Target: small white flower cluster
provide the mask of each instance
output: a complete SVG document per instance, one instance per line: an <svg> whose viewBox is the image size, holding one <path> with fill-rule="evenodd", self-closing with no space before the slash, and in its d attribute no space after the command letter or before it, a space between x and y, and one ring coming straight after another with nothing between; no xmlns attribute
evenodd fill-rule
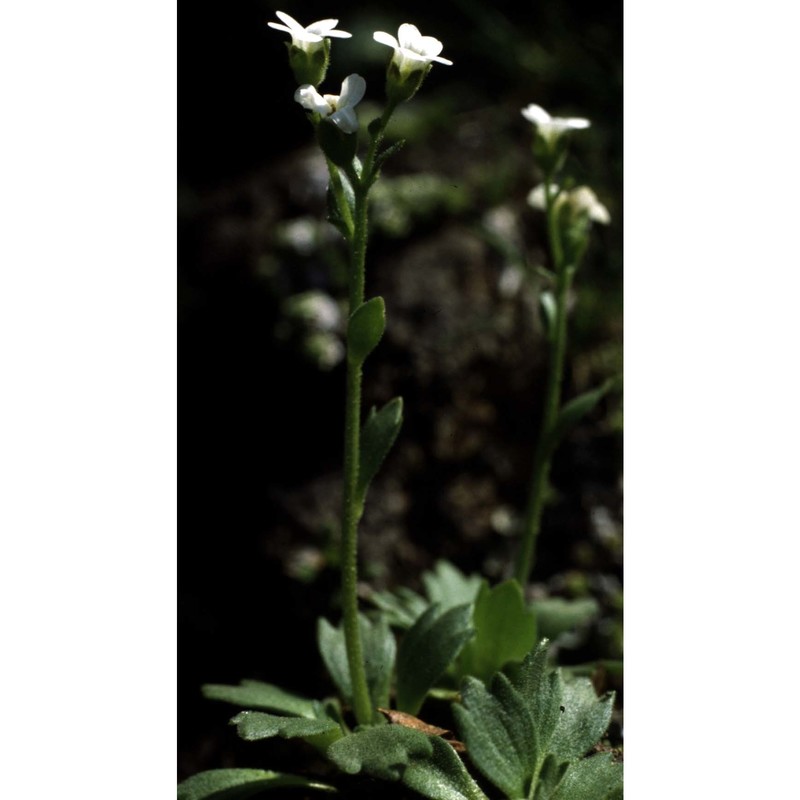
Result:
<svg viewBox="0 0 800 800"><path fill-rule="evenodd" d="M539 105L530 104L520 112L526 119L536 126L538 133L547 141L551 143L568 131L588 128L590 124L589 120L582 118L563 118L553 117Z"/></svg>
<svg viewBox="0 0 800 800"><path fill-rule="evenodd" d="M567 191L562 191L557 184L550 184L550 191L557 206L567 203L576 215L585 215L589 220L602 224L610 224L611 218L607 208L600 202L595 193L589 186L582 186ZM527 201L530 206L538 210L546 210L545 184L540 184L528 194Z"/></svg>
<svg viewBox="0 0 800 800"><path fill-rule="evenodd" d="M347 134L357 133L359 127L355 107L365 95L366 82L360 75L352 74L343 80L340 95L320 94L312 84L304 84L297 89L293 98L305 108L319 114L323 118L328 119ZM425 67L434 61L451 66L451 61L440 56L443 46L439 40L429 36L423 36L417 27L407 22L399 26L397 38L385 32L375 32L372 37L378 42L394 48L392 62L403 76ZM320 20L305 27L285 12L275 11L282 23L268 22L271 28L289 33L292 38L292 46L311 56L322 47L327 37L350 38L352 33L336 29L338 19Z"/></svg>

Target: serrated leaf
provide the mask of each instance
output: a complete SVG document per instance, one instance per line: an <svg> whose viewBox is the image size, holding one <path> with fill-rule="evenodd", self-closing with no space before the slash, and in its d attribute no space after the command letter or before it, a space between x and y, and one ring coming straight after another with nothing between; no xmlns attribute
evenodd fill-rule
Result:
<svg viewBox="0 0 800 800"><path fill-rule="evenodd" d="M199 773L185 780L178 785L177 800L244 800L270 790L289 787L301 787L328 792L337 792L334 787L302 777L270 771L255 769L217 769Z"/></svg>
<svg viewBox="0 0 800 800"><path fill-rule="evenodd" d="M433 570L423 573L422 581L431 604L438 604L443 611L455 606L474 602L483 583L479 575L465 575L451 563L445 560L438 560L435 564Z"/></svg>
<svg viewBox="0 0 800 800"><path fill-rule="evenodd" d="M480 772L510 798L519 798L527 796L527 785L535 770L538 756L534 722L525 701L501 672L494 676L490 692L478 679L467 677L462 686L462 705L454 705L453 710L460 734L466 745L471 761Z"/></svg>
<svg viewBox="0 0 800 800"><path fill-rule="evenodd" d="M362 771L370 775L386 780L399 780L412 758L431 756L433 749L430 737L412 729L389 725L360 730L337 741L328 748L327 755L341 770L349 774L357 774Z"/></svg>
<svg viewBox="0 0 800 800"><path fill-rule="evenodd" d="M586 623L598 614L599 608L597 601L593 598L582 598L571 600L560 598L547 598L534 601L530 606L536 614L538 635L553 640L562 634L569 632Z"/></svg>
<svg viewBox="0 0 800 800"><path fill-rule="evenodd" d="M396 643L387 621L382 617L372 622L365 615L359 614L359 623L367 682L373 708L389 706L391 678L396 656ZM343 625L335 629L328 621L321 618L318 622L318 644L323 660L330 675L346 703L353 703L351 681Z"/></svg>
<svg viewBox="0 0 800 800"><path fill-rule="evenodd" d="M476 636L465 646L458 663L458 672L460 676L471 675L485 681L509 662L522 661L534 645L537 633L535 613L525 606L521 586L514 580L510 580L492 589L484 582L475 601L473 613L473 623Z"/></svg>
<svg viewBox="0 0 800 800"><path fill-rule="evenodd" d="M385 327L385 305L382 297L375 297L364 303L352 312L349 321L347 335L348 350L347 355L350 362L356 364L361 364L377 345L382 337Z"/></svg>
<svg viewBox="0 0 800 800"><path fill-rule="evenodd" d="M442 739L431 736L432 753L429 757L412 759L402 776L402 782L411 789L433 800L487 800L486 796L468 773L452 746Z"/></svg>
<svg viewBox="0 0 800 800"><path fill-rule="evenodd" d="M361 730L334 743L328 750L328 758L347 774L364 773L384 780L401 781L410 788L433 800L486 800L485 796L469 775L452 747L437 737L430 737L416 730L397 726Z"/></svg>
<svg viewBox="0 0 800 800"><path fill-rule="evenodd" d="M565 709L561 714L550 741L550 751L564 760L572 760L583 755L598 742L608 728L613 708L614 692L598 699L590 680L582 678L563 683L561 705Z"/></svg>
<svg viewBox="0 0 800 800"><path fill-rule="evenodd" d="M470 605L458 606L442 613L437 605L429 608L406 633L399 647L397 659L397 706L399 710L416 715L420 708L428 691L458 655L473 633Z"/></svg>
<svg viewBox="0 0 800 800"><path fill-rule="evenodd" d="M363 504L370 483L393 445L402 424L403 406L402 398L396 397L391 400L378 412L373 406L363 427L361 434L359 456L359 472L356 492L359 502Z"/></svg>
<svg viewBox="0 0 800 800"><path fill-rule="evenodd" d="M246 708L272 711L311 718L315 717L314 701L296 695L274 685L252 680L242 680L239 686L212 684L207 684L202 687L202 693L206 698L230 703L237 706Z"/></svg>
<svg viewBox="0 0 800 800"><path fill-rule="evenodd" d="M236 725L239 737L248 741L253 741L280 736L284 738L300 738L311 737L339 730L338 724L332 720L324 718L316 719L310 719L303 717L284 717L256 711L242 711L230 720L230 724Z"/></svg>
<svg viewBox="0 0 800 800"><path fill-rule="evenodd" d="M610 754L599 754L570 764L550 800L613 800L617 797L622 798L623 766L613 762Z"/></svg>
<svg viewBox="0 0 800 800"><path fill-rule="evenodd" d="M410 628L429 606L429 602L417 593L405 587L401 587L394 591L372 592L368 598L376 607L382 611L384 617L390 625L404 630Z"/></svg>
<svg viewBox="0 0 800 800"><path fill-rule="evenodd" d="M609 379L600 386L573 399L564 405L560 411L555 424L548 434L545 446L545 452L552 452L558 444L573 427L600 402L602 398L618 385L618 381L614 379Z"/></svg>

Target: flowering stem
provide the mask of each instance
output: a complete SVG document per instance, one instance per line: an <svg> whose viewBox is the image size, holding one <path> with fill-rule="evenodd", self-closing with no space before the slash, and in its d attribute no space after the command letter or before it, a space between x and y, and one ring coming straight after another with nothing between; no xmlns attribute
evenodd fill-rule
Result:
<svg viewBox="0 0 800 800"><path fill-rule="evenodd" d="M359 724L366 725L375 721L376 712L372 705L367 682L358 617L358 523L363 510L357 496L361 424L362 365L347 358L344 457L344 482L342 516L341 560L342 598L345 641L353 693L354 713ZM368 193L373 180L374 164L379 144L394 107L390 105L383 113L379 127L374 133L360 177L354 172L351 177L355 197L350 258L349 291L349 311L351 315L365 300L365 269L368 229Z"/></svg>
<svg viewBox="0 0 800 800"><path fill-rule="evenodd" d="M549 338L550 348L545 400L540 433L534 455L534 462L524 523L522 547L517 561L516 578L524 586L535 564L535 550L540 528L544 496L550 468L552 451L551 435L558 418L566 349L567 329L567 300L575 268L565 264L558 228L557 212L553 195L551 175L547 175L545 183L545 198L548 234L556 279L555 316Z"/></svg>

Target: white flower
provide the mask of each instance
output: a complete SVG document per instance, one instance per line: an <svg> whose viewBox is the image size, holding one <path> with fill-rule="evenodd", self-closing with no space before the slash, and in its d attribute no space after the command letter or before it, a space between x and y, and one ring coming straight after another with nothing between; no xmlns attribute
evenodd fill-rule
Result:
<svg viewBox="0 0 800 800"><path fill-rule="evenodd" d="M402 75L420 69L434 61L448 65L452 65L452 61L439 56L443 46L442 42L433 37L422 35L417 27L412 24L406 23L400 25L397 38L390 34L383 32L374 32L373 39L378 42L394 48L393 60Z"/></svg>
<svg viewBox="0 0 800 800"><path fill-rule="evenodd" d="M366 84L364 78L357 74L352 74L343 81L340 95L320 95L312 85L306 84L298 88L293 98L305 108L320 114L335 124L344 132L350 134L357 132L359 127L355 107L365 94Z"/></svg>
<svg viewBox="0 0 800 800"><path fill-rule="evenodd" d="M534 124L542 137L547 141L551 142L570 130L584 129L590 126L589 120L582 118L563 118L553 117L540 106L535 104L530 104L520 112L527 120Z"/></svg>
<svg viewBox="0 0 800 800"><path fill-rule="evenodd" d="M305 28L289 15L280 11L275 11L276 15L285 25L272 22L268 22L269 27L290 33L292 37L292 45L307 51L313 49L311 45L320 44L326 37L349 38L353 35L345 31L335 30L335 26L339 23L337 19L326 19L315 22Z"/></svg>
<svg viewBox="0 0 800 800"><path fill-rule="evenodd" d="M585 213L590 220L602 224L609 224L611 220L610 215L605 206L601 203L592 189L586 186L581 186L569 192L568 200L576 213Z"/></svg>
<svg viewBox="0 0 800 800"><path fill-rule="evenodd" d="M602 224L609 224L611 220L610 215L606 207L601 203L592 189L587 186L583 186L561 193L558 184L551 184L550 191L557 208L567 202L574 215L586 215L589 220ZM530 206L539 210L546 210L545 185L541 183L528 194L527 201Z"/></svg>

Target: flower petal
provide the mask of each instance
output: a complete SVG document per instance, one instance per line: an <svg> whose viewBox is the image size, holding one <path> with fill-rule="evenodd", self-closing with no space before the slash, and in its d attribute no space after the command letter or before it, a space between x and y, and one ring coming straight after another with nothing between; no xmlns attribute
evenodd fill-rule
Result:
<svg viewBox="0 0 800 800"><path fill-rule="evenodd" d="M278 18L287 25L291 33L298 33L304 31L304 27L289 15L281 11L276 11L275 13Z"/></svg>
<svg viewBox="0 0 800 800"><path fill-rule="evenodd" d="M309 84L304 84L297 89L294 96L295 101L299 103L306 109L328 116L333 110L332 105L327 102L325 98L321 96L313 86Z"/></svg>
<svg viewBox="0 0 800 800"><path fill-rule="evenodd" d="M373 33L373 39L377 42L381 43L396 49L400 46L397 39L392 34L379 31Z"/></svg>
<svg viewBox="0 0 800 800"><path fill-rule="evenodd" d="M453 65L453 62L451 60L441 57L437 56L432 59L433 61L447 65Z"/></svg>
<svg viewBox="0 0 800 800"><path fill-rule="evenodd" d="M338 23L338 19L326 19L317 21L307 26L306 25L306 30L310 31L319 35L323 36L327 35L327 31L335 28Z"/></svg>
<svg viewBox="0 0 800 800"><path fill-rule="evenodd" d="M340 97L336 107L340 110L349 107L353 107L363 99L366 89L366 82L364 78L357 74L351 74L345 78L342 84Z"/></svg>
<svg viewBox="0 0 800 800"><path fill-rule="evenodd" d="M439 55L443 48L443 43L434 37L428 36L421 36L415 44L413 49L414 49L430 58L432 58Z"/></svg>
<svg viewBox="0 0 800 800"><path fill-rule="evenodd" d="M534 104L529 104L526 108L522 109L521 113L527 120L534 124L539 124L549 122L551 119L550 115L541 106Z"/></svg>
<svg viewBox="0 0 800 800"><path fill-rule="evenodd" d="M333 113L329 118L333 122L343 131L350 134L358 132L359 126L358 119L355 110L351 107L344 107Z"/></svg>
<svg viewBox="0 0 800 800"><path fill-rule="evenodd" d="M398 32L398 40L401 47L415 49L418 42L422 37L422 36L419 30L414 24L404 23L400 25Z"/></svg>
<svg viewBox="0 0 800 800"><path fill-rule="evenodd" d="M290 34L294 35L295 32L290 28L282 24L271 22L267 23L269 27L278 30L290 33Z"/></svg>
<svg viewBox="0 0 800 800"><path fill-rule="evenodd" d="M566 127L572 129L584 129L590 127L590 120L583 118L564 118L560 120L564 125Z"/></svg>

